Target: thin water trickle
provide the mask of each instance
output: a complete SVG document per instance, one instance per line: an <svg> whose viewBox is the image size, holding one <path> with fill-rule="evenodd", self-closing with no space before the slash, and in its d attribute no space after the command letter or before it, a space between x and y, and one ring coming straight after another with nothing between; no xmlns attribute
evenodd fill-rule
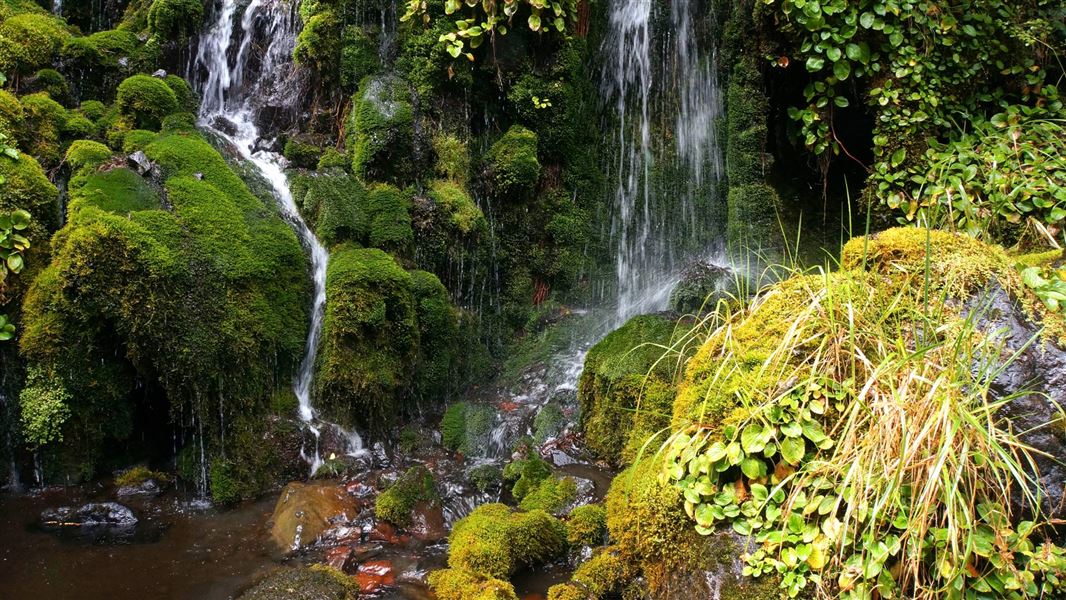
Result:
<svg viewBox="0 0 1066 600"><path fill-rule="evenodd" d="M242 157L256 167L272 189L284 216L292 225L300 240L309 251L313 281L313 299L310 324L305 351L292 387L299 402L299 415L315 436L314 455L304 453L313 474L323 462L319 449L320 424L311 399L315 362L320 340L326 301L326 278L329 254L303 219L291 193L285 170L285 158L268 149L272 140L264 140L256 123L256 104L268 97L277 97L279 90L288 90L288 102L295 102L298 96L292 82L296 79L291 58L298 30L294 4L273 0L252 0L245 10L239 24L234 22L238 0L223 0L215 14L215 21L202 35L196 56L192 78L201 90L202 100L199 118L200 125L232 143ZM359 433L343 431L350 456L366 452ZM256 41L267 40L265 48Z"/></svg>
<svg viewBox="0 0 1066 600"><path fill-rule="evenodd" d="M61 16L62 14L62 10L63 4L62 0L53 0L52 10L53 14Z"/></svg>

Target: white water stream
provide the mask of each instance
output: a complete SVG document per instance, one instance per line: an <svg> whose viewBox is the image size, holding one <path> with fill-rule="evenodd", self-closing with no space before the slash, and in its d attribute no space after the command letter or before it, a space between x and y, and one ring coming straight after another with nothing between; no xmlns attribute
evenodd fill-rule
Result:
<svg viewBox="0 0 1066 600"><path fill-rule="evenodd" d="M251 0L238 23L234 22L239 0L222 0L215 10L215 20L201 37L194 64L194 74L205 73L206 77L194 77L202 96L199 119L200 125L230 142L245 160L254 165L272 188L281 210L310 254L314 290L310 324L305 352L292 387L299 402L299 415L316 437L314 455L305 453L313 475L323 461L317 443L322 427L330 427L340 431L348 441L348 453L353 456L365 453L362 440L357 432L347 432L335 425L320 421L311 400L316 358L320 340L326 300L326 278L329 254L302 218L290 190L283 157L267 148L256 123L256 103L272 94L289 92L289 101L295 101L298 88L293 85L292 53L296 39L298 23L294 5L282 0ZM256 40L269 42L264 49Z"/></svg>

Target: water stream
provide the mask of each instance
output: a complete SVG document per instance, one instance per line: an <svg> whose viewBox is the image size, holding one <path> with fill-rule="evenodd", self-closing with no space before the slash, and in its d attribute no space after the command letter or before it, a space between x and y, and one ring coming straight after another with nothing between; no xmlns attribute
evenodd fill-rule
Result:
<svg viewBox="0 0 1066 600"><path fill-rule="evenodd" d="M306 349L292 387L299 402L299 416L314 434L316 442L313 454L305 454L313 475L323 461L317 445L322 427L340 428L336 425L320 421L311 399L315 364L322 328L326 299L326 277L329 254L302 217L290 190L283 157L271 150L273 140L263 140L257 124L257 109L266 98L286 97L291 104L299 97L299 83L291 59L299 24L294 4L272 0L253 0L244 10L239 23L235 22L239 0L223 0L214 13L214 20L201 37L195 59L192 77L202 96L199 119L200 125L230 142L245 160L254 165L271 187L284 216L291 224L303 244L309 250L313 283L313 300ZM364 452L362 439L357 432L342 431L348 442L349 455L358 455Z"/></svg>

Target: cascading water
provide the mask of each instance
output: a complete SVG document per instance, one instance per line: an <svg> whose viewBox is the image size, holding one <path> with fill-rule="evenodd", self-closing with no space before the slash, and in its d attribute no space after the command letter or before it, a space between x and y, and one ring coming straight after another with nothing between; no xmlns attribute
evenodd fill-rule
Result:
<svg viewBox="0 0 1066 600"><path fill-rule="evenodd" d="M326 277L329 255L301 216L290 190L283 157L267 148L256 123L257 110L267 98L295 100L300 95L294 83L297 79L291 58L297 35L296 5L282 0L252 0L245 8L239 23L234 23L240 0L223 0L216 8L214 21L201 37L191 77L201 92L200 125L230 142L243 158L255 166L272 188L283 213L309 251L313 278L313 303L306 349L293 385L299 404L299 415L316 437L314 456L306 455L313 474L323 462L318 447L321 428L328 427L338 430L348 442L348 454L355 456L365 452L361 437L355 432L347 432L335 425L319 421L311 400L315 361L319 344L326 301ZM257 42L266 40L265 48Z"/></svg>
<svg viewBox="0 0 1066 600"><path fill-rule="evenodd" d="M611 235L616 248L617 298L615 326L631 316L664 309L684 260L713 253L712 242L704 235L716 197L716 186L723 172L721 152L717 141L716 122L723 111L713 51L698 43L709 36L696 35L698 3L684 0L671 2L669 28L654 32L657 23L656 4L651 0L612 0L609 9L609 30L603 45L602 94L617 124L613 144L618 152L611 166L615 182ZM674 138L673 147L659 141Z"/></svg>
<svg viewBox="0 0 1066 600"><path fill-rule="evenodd" d="M62 7L63 5L62 0L53 0L53 6L52 10L53 14L58 15L62 15Z"/></svg>

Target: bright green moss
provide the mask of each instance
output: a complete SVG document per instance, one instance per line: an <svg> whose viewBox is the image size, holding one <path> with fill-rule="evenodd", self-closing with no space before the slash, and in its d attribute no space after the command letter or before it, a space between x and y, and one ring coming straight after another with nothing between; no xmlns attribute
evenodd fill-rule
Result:
<svg viewBox="0 0 1066 600"><path fill-rule="evenodd" d="M107 108L103 103L97 100L88 100L81 103L80 108L83 114L94 123L98 123L105 115Z"/></svg>
<svg viewBox="0 0 1066 600"><path fill-rule="evenodd" d="M411 162L414 133L414 119L408 91L400 80L388 77L368 77L362 83L359 91L353 98L353 106L347 127L347 146L352 155L352 171L364 181L386 181L402 184L410 181L414 174Z"/></svg>
<svg viewBox="0 0 1066 600"><path fill-rule="evenodd" d="M164 80L147 75L135 75L123 81L119 86L117 92L117 105L121 114L132 119L139 129L158 129L164 117L176 111L179 105L177 96L173 90Z"/></svg>
<svg viewBox="0 0 1066 600"><path fill-rule="evenodd" d="M84 182L79 182L79 189L71 199L69 210L73 213L89 206L120 215L126 215L134 211L157 210L161 208L158 192L135 172L124 167L95 173L90 172Z"/></svg>
<svg viewBox="0 0 1066 600"><path fill-rule="evenodd" d="M348 241L366 244L369 233L369 220L366 209L366 190L358 180L343 172L330 172L290 177L294 197L306 221L311 224L317 236L323 244L329 247Z"/></svg>
<svg viewBox="0 0 1066 600"><path fill-rule="evenodd" d="M444 133L439 133L433 137L432 142L434 152L436 156L436 173L440 176L444 177L456 184L461 188L466 185L470 175L471 161L467 145L456 136Z"/></svg>
<svg viewBox="0 0 1066 600"><path fill-rule="evenodd" d="M610 334L589 351L579 385L578 396L581 407L581 424L589 449L602 458L620 464L632 461L647 438L669 424L674 394L673 382L678 358L668 351L672 341L688 329L677 325L673 319L663 316L649 315L636 317Z"/></svg>
<svg viewBox="0 0 1066 600"><path fill-rule="evenodd" d="M588 560L581 564L572 576L572 581L580 585L589 592L587 597L598 600L619 592L630 577L630 567L622 558L619 553L610 548L601 551Z"/></svg>
<svg viewBox="0 0 1066 600"><path fill-rule="evenodd" d="M68 120L68 114L65 108L44 93L36 93L21 97L24 118L23 137L19 139L23 150L32 154L45 165L55 165L61 160L63 151L61 139Z"/></svg>
<svg viewBox="0 0 1066 600"><path fill-rule="evenodd" d="M0 131L12 138L19 138L23 119L23 109L16 96L5 90L0 90Z"/></svg>
<svg viewBox="0 0 1066 600"><path fill-rule="evenodd" d="M587 595L582 589L575 585L567 583L562 584L557 584L550 587L547 594L547 600L587 600Z"/></svg>
<svg viewBox="0 0 1066 600"><path fill-rule="evenodd" d="M369 188L366 203L366 211L369 222L369 235L367 241L369 245L402 255L410 251L414 236L410 214L410 199L396 187L384 184L377 184Z"/></svg>
<svg viewBox="0 0 1066 600"><path fill-rule="evenodd" d="M39 68L50 64L64 43L70 36L62 21L47 13L28 12L12 16L0 22L0 71L10 75L21 73L31 73Z"/></svg>
<svg viewBox="0 0 1066 600"><path fill-rule="evenodd" d="M196 118L196 114L189 112L178 112L165 116L162 121L162 132L193 132L197 131Z"/></svg>
<svg viewBox="0 0 1066 600"><path fill-rule="evenodd" d="M172 40L183 41L190 35L198 31L202 25L204 8L202 0L153 0L147 14L148 29L151 35L163 40Z"/></svg>
<svg viewBox="0 0 1066 600"><path fill-rule="evenodd" d="M513 482L512 495L516 500L521 501L542 482L551 478L551 469L549 464L538 455L534 454L528 458L516 460L510 463L505 467L503 475L506 482Z"/></svg>
<svg viewBox="0 0 1066 600"><path fill-rule="evenodd" d="M293 167L305 169L314 169L317 165L320 159L322 153L321 149L311 144L302 142L295 138L290 138L286 141L283 152L285 157Z"/></svg>
<svg viewBox="0 0 1066 600"><path fill-rule="evenodd" d="M437 600L518 600L513 587L510 582L495 578L482 576L463 569L444 569L433 572L429 575L428 582Z"/></svg>
<svg viewBox="0 0 1066 600"><path fill-rule="evenodd" d="M66 80L56 69L46 68L36 72L32 78L31 87L32 90L46 93L50 96L58 101L66 102L70 94L70 90Z"/></svg>
<svg viewBox="0 0 1066 600"><path fill-rule="evenodd" d="M182 112L195 113L198 108L198 104L196 96L186 81L181 77L174 75L168 75L164 80L167 86L174 92L177 103L177 110Z"/></svg>
<svg viewBox="0 0 1066 600"><path fill-rule="evenodd" d="M70 112L64 124L62 131L64 137L68 139L83 139L93 137L97 129L93 123L86 117L80 113Z"/></svg>
<svg viewBox="0 0 1066 600"><path fill-rule="evenodd" d="M437 180L430 185L429 196L445 214L448 224L460 235L465 236L486 234L488 227L487 221L481 210L461 185L449 180Z"/></svg>
<svg viewBox="0 0 1066 600"><path fill-rule="evenodd" d="M483 448L486 443L495 418L495 412L487 405L459 402L450 406L445 413L441 425L443 445L448 449L466 454L472 454Z"/></svg>
<svg viewBox="0 0 1066 600"><path fill-rule="evenodd" d="M123 140L122 152L131 154L137 151L143 151L155 140L158 134L154 132L146 130L133 130L126 133Z"/></svg>
<svg viewBox="0 0 1066 600"><path fill-rule="evenodd" d="M112 154L109 148L101 143L87 140L78 140L71 144L66 153L65 161L70 166L75 177L86 175L111 158Z"/></svg>
<svg viewBox="0 0 1066 600"><path fill-rule="evenodd" d="M550 560L561 554L565 548L565 528L562 523L545 512L539 510L526 513L515 513L503 504L486 504L477 508L468 516L456 523L449 538L450 548L448 563L453 569L464 569L483 576L505 579L521 566L530 567Z"/></svg>
<svg viewBox="0 0 1066 600"><path fill-rule="evenodd" d="M377 497L375 507L377 517L400 527L409 527L412 523L412 512L418 503L422 502L429 503L439 502L440 499L432 473L423 466L418 466L408 469L396 482Z"/></svg>
<svg viewBox="0 0 1066 600"><path fill-rule="evenodd" d="M318 4L313 8L302 8L303 26L299 34L293 53L293 58L299 63L310 66L321 72L332 74L337 64L340 51L340 33L341 21L335 11Z"/></svg>
<svg viewBox="0 0 1066 600"><path fill-rule="evenodd" d="M366 32L362 27L354 26L349 26L344 29L340 58L340 82L343 89L347 91L352 91L356 89L362 80L371 75L378 70L380 63L377 44Z"/></svg>
<svg viewBox="0 0 1066 600"><path fill-rule="evenodd" d="M437 400L446 397L456 383L458 358L456 354L456 341L459 335L457 312L451 302L447 290L434 274L416 270L410 272L420 339L420 358L415 377L415 389L422 399Z"/></svg>
<svg viewBox="0 0 1066 600"><path fill-rule="evenodd" d="M589 546L594 547L601 546L606 538L607 531L606 518L606 509L600 504L590 504L577 507L570 514L566 521L568 543L573 547Z"/></svg>
<svg viewBox="0 0 1066 600"><path fill-rule="evenodd" d="M514 201L522 201L528 199L532 194L540 175L541 165L537 158L538 139L536 133L517 125L511 127L490 149L486 156L494 188L494 194L499 198Z"/></svg>
<svg viewBox="0 0 1066 600"><path fill-rule="evenodd" d="M411 277L391 256L378 249L361 249L342 245L332 253L327 276L327 303L317 370L317 404L335 419L345 423L355 423L365 427L381 427L402 412L401 400L417 357L419 337Z"/></svg>
<svg viewBox="0 0 1066 600"><path fill-rule="evenodd" d="M346 169L348 165L348 159L334 148L328 148L323 152L316 169L322 171L332 169Z"/></svg>
<svg viewBox="0 0 1066 600"><path fill-rule="evenodd" d="M560 479L549 477L541 481L527 492L521 500L519 507L523 510L543 510L551 514L560 514L575 500L577 492L576 482L573 478L565 477Z"/></svg>

